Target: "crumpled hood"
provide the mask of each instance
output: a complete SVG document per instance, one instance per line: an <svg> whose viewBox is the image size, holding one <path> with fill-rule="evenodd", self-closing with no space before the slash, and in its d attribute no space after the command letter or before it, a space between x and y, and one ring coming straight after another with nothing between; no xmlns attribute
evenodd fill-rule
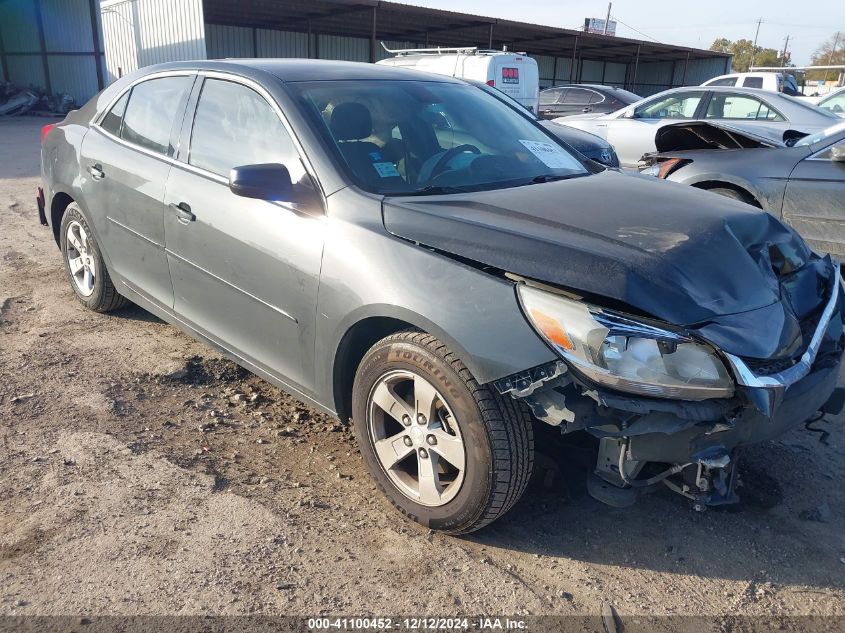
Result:
<svg viewBox="0 0 845 633"><path fill-rule="evenodd" d="M701 330L702 335L732 354L765 359L795 348L795 337L800 337L799 319L817 307L824 289L813 299L806 289L820 287L818 276L827 274L819 260L793 231L767 214L739 202L673 183L608 171L596 175L510 189L445 196L385 198L383 211L385 228L394 235L515 274L586 293L616 299L666 322ZM784 300L779 275L797 268L809 268L807 283L801 283L801 305L794 307Z"/></svg>
<svg viewBox="0 0 845 633"><path fill-rule="evenodd" d="M744 129L741 124L730 125L717 121L689 121L662 126L655 134L655 145L658 152L668 152L703 149L741 149L767 147L786 147L784 140L784 133L782 129L759 126L753 129Z"/></svg>

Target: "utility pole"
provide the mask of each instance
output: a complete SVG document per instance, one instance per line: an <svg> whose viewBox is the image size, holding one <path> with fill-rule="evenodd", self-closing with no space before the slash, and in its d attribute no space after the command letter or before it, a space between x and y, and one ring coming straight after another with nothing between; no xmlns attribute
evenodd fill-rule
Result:
<svg viewBox="0 0 845 633"><path fill-rule="evenodd" d="M839 40L841 33L837 31L832 49L828 59L828 64L826 65L831 65ZM828 72L826 69L825 74L825 83L827 82Z"/></svg>
<svg viewBox="0 0 845 633"><path fill-rule="evenodd" d="M610 16L611 12L612 2L609 2L608 7L606 19L603 32L603 35L607 35L609 26Z"/></svg>
<svg viewBox="0 0 845 633"><path fill-rule="evenodd" d="M786 35L785 42L782 54L782 60L781 67L784 67L786 62L787 56L788 46L790 38L790 35Z"/></svg>
<svg viewBox="0 0 845 633"><path fill-rule="evenodd" d="M757 20L757 28L755 33L755 37L753 43L751 56L750 67L754 65L755 57L756 59L756 54L757 42L761 23L763 22L762 17Z"/></svg>

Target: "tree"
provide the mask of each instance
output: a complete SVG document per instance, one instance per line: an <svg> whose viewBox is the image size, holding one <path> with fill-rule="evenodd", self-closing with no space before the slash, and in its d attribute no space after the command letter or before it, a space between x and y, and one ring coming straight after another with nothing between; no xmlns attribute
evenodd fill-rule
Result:
<svg viewBox="0 0 845 633"><path fill-rule="evenodd" d="M747 39L741 39L734 42L725 38L717 38L711 46L710 50L731 54L733 58L733 72L747 72L752 64L756 66L781 66L784 60L779 55L777 50L754 45L752 41Z"/></svg>
<svg viewBox="0 0 845 633"><path fill-rule="evenodd" d="M816 50L812 57L812 65L845 65L845 32L837 32L819 46ZM837 77L841 71L811 71L807 73L807 79L814 80Z"/></svg>

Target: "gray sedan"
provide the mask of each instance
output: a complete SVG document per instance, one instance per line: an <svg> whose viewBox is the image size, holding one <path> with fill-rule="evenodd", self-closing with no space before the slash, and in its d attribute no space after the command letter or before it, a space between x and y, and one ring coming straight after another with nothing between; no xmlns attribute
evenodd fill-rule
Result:
<svg viewBox="0 0 845 633"><path fill-rule="evenodd" d="M613 145L623 166L636 167L644 154L655 152L655 133L665 125L693 120L724 121L751 131L761 127L777 129L786 134L794 130L804 133L813 133L831 125L839 119L830 112L785 95L757 89L707 86L701 87L678 88L662 92L610 114L598 116L592 115L572 116L559 119L560 123L579 128L603 137Z"/></svg>
<svg viewBox="0 0 845 633"><path fill-rule="evenodd" d="M777 436L819 412L839 410L836 381L843 350L843 302L838 263L813 253L790 227L741 203L685 187L621 173L583 158L537 123L481 90L453 78L386 66L311 60L191 61L150 67L118 80L65 120L42 129L40 216L61 249L70 290L85 307L105 313L133 301L297 397L353 424L361 454L378 486L403 514L433 529L459 533L477 530L511 509L526 488L534 463L534 424L547 424L562 433L586 433L598 450L590 494L612 505L632 504L641 490L664 484L700 505L734 502L738 449Z"/></svg>
<svg viewBox="0 0 845 633"><path fill-rule="evenodd" d="M790 146L760 138L743 138L738 130L725 128L728 137L741 141L746 149L669 151L647 157L648 172L661 178L710 190L757 206L790 224L818 251L834 254L839 259L845 257L845 121L832 126L821 132L802 138ZM686 130L692 136L683 136L664 127L662 138L658 137L658 145L672 137L678 140L677 146L699 142L706 137L716 142L719 137L702 129ZM690 127L680 123L678 132Z"/></svg>

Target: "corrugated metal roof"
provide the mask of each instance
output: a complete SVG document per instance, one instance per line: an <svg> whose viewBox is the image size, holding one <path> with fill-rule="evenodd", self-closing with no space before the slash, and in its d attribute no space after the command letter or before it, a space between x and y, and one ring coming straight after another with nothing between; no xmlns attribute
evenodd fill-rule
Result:
<svg viewBox="0 0 845 633"><path fill-rule="evenodd" d="M372 11L376 12L376 35L378 39L427 42L432 45L468 46L473 45L489 46L491 26L494 49L507 44L511 49L542 55L571 56L577 38L579 54L590 59L616 61L636 55L638 48L641 61L685 60L688 52L691 59L727 56L716 52L631 39L591 34L560 28L375 0L241 0L236 3L225 0L204 0L205 16L207 22L246 26L256 25L290 31L307 31L309 22L313 32L369 39L372 31Z"/></svg>

